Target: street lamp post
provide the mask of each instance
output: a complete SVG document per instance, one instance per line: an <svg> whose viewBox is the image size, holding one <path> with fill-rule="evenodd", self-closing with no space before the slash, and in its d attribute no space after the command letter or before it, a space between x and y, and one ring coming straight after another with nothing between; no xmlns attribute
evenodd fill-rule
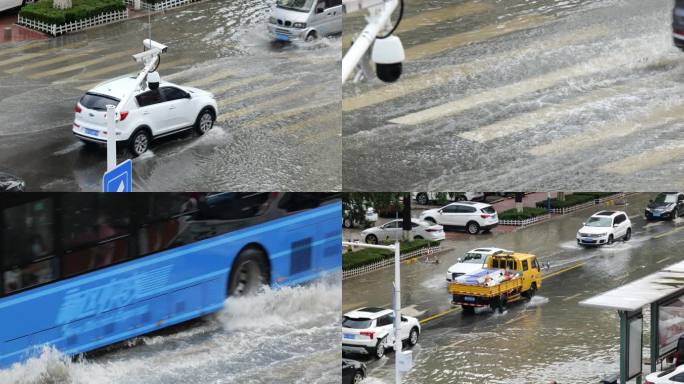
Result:
<svg viewBox="0 0 684 384"><path fill-rule="evenodd" d="M402 354L402 343L399 331L401 320L400 271L400 245L398 240L396 240L394 245L377 245L354 242L348 242L344 241L341 243L345 246L382 249L394 251L395 264L394 265L395 272L393 305L394 309L394 323L393 327L394 339L395 363L395 384L401 384L401 366L400 361Z"/></svg>

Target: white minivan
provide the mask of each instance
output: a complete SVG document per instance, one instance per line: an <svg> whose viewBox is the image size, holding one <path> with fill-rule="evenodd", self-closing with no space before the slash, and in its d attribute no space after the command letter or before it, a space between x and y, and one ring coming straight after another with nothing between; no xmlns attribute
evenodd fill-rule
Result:
<svg viewBox="0 0 684 384"><path fill-rule="evenodd" d="M269 34L273 39L283 41L312 41L318 38L342 33L342 0L278 0L272 10L267 26Z"/></svg>

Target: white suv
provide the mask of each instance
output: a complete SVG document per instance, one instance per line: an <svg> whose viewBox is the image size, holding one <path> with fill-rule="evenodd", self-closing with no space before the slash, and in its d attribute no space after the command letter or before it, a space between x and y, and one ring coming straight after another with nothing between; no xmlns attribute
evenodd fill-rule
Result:
<svg viewBox="0 0 684 384"><path fill-rule="evenodd" d="M476 234L482 231L486 232L497 226L499 221L496 211L490 204L474 202L456 202L438 209L432 209L424 211L420 214L420 219L445 226L453 226L463 228L470 234Z"/></svg>
<svg viewBox="0 0 684 384"><path fill-rule="evenodd" d="M459 258L457 263L452 265L448 270L446 274L446 280L450 282L454 280L458 277L475 271L483 268L489 256L500 252L509 253L512 251L493 247L491 248L477 248L466 252L463 258Z"/></svg>
<svg viewBox="0 0 684 384"><path fill-rule="evenodd" d="M138 89L121 110L116 133L117 142L127 143L133 156L138 156L147 151L151 141L156 138L193 128L200 134L204 134L212 128L216 119L218 108L213 94L194 88L181 86L162 81L155 86ZM107 143L107 126L106 117L107 105L117 106L126 93L135 87L135 77L122 77L99 85L85 94L76 105L72 132L86 143Z"/></svg>
<svg viewBox="0 0 684 384"><path fill-rule="evenodd" d="M611 244L617 239L621 238L627 242L631 237L632 232L630 219L624 211L601 211L591 216L578 232L576 236L577 242L580 246L594 246L606 244Z"/></svg>
<svg viewBox="0 0 684 384"><path fill-rule="evenodd" d="M384 356L386 348L393 348L394 340L393 326L394 320L394 312L389 309L366 307L349 312L345 314L342 324L343 339L342 346L343 352L375 355L378 359ZM416 318L403 315L399 331L402 341L413 347L418 341L421 330L420 323Z"/></svg>

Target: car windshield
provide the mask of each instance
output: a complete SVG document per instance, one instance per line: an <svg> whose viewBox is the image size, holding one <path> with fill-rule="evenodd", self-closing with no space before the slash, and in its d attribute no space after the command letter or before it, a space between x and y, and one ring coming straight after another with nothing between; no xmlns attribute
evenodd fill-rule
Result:
<svg viewBox="0 0 684 384"><path fill-rule="evenodd" d="M612 218L610 217L604 217L592 216L594 217L590 217L588 221L586 222L585 226L590 227L610 227L612 223Z"/></svg>
<svg viewBox="0 0 684 384"><path fill-rule="evenodd" d="M277 0L277 6L280 8L289 9L302 12L307 12L311 10L314 0Z"/></svg>
<svg viewBox="0 0 684 384"><path fill-rule="evenodd" d="M345 328L358 329L366 329L370 327L372 320L367 318L351 318L345 316L341 325Z"/></svg>
<svg viewBox="0 0 684 384"><path fill-rule="evenodd" d="M677 195L675 194L660 194L653 200L657 203L676 203L677 199Z"/></svg>
<svg viewBox="0 0 684 384"><path fill-rule="evenodd" d="M483 255L479 253L466 253L464 257L461 262L463 263L478 264L482 264L483 262Z"/></svg>
<svg viewBox="0 0 684 384"><path fill-rule="evenodd" d="M103 111L107 111L107 105L117 106L120 100L115 98L103 95L92 93L86 93L79 102L83 107L94 110Z"/></svg>

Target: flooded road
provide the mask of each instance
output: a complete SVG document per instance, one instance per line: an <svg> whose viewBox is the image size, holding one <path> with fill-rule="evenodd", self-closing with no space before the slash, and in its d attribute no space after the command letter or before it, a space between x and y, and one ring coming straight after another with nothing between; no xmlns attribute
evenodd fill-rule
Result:
<svg viewBox="0 0 684 384"><path fill-rule="evenodd" d="M476 247L493 246L534 254L544 263L549 263L551 268L542 270L545 277L542 286L533 301L512 303L503 314L494 314L488 309L479 311L475 316L464 316L459 309L424 323L421 338L414 350L414 369L404 377L403 383L544 383L555 380L561 383L593 383L605 376L619 371L619 322L617 313L579 306L578 302L661 269L682 259L681 247L684 242L684 221L647 223L643 218L643 209L649 199L649 195L634 195L627 198L628 205L610 208L626 211L632 221L633 235L631 240L596 249L582 249L575 244L575 233L589 216L603 207L589 208L511 233L471 236L467 240L449 241L443 246L453 247L453 251L441 256L439 264L414 263L402 265L402 303L404 313L424 319L451 309L444 276L446 269L467 251ZM390 307L393 274L391 268L343 281L343 312L367 305ZM377 361L368 361L371 383L393 383L394 354ZM648 346L648 335L644 333L644 345Z"/></svg>
<svg viewBox="0 0 684 384"><path fill-rule="evenodd" d="M354 170L344 175L345 188L356 190L422 189L435 190L458 189L465 185L474 190L549 189L604 190L618 184L629 190L653 190L653 185L679 187L684 183L670 175L681 173L684 117L684 54L674 47L671 36L672 0L639 1L553 0L474 1L406 0L405 18L398 31L406 51L403 78L390 86L375 80L343 86L343 125L344 169ZM344 48L348 47L354 31L359 32L364 24L358 16L345 19Z"/></svg>
<svg viewBox="0 0 684 384"><path fill-rule="evenodd" d="M237 1L207 1L152 16L152 38L169 46L169 52L162 56L159 72L164 80L208 90L216 95L219 107L217 123L212 131L201 137L189 132L157 140L146 155L134 160L134 190L143 191L234 190L324 190L341 189L340 105L339 77L330 74L339 72L340 38L326 38L314 43L285 45L272 42L267 34L265 22L272 2L241 0ZM102 175L106 167L106 150L87 148L71 134L74 106L83 93L102 81L137 72L141 68L130 56L142 50L142 40L148 37L147 16L120 23L43 41L0 45L0 163L0 169L25 179L28 190L100 191ZM129 157L126 153L119 153L119 162Z"/></svg>
<svg viewBox="0 0 684 384"><path fill-rule="evenodd" d="M252 298L229 299L224 309L219 313L163 333L136 338L129 342L133 347L125 347L80 361L72 361L52 351L46 351L42 357L0 372L0 383L33 384L125 384L149 383L153 384L212 383L231 384L294 383L337 384L341 382L340 365L340 285L338 276L336 280L316 283L306 286L270 291Z"/></svg>

